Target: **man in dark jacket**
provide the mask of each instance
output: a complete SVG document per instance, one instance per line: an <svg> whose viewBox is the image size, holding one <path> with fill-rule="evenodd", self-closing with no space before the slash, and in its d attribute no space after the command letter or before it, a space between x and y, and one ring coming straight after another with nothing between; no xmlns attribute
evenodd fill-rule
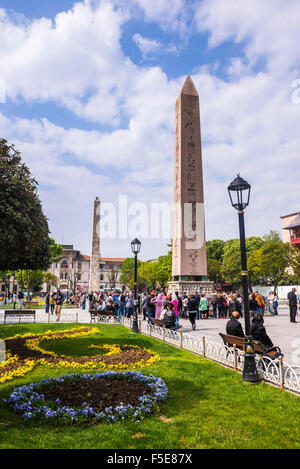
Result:
<svg viewBox="0 0 300 469"><path fill-rule="evenodd" d="M149 325L151 323L150 318L154 318L155 316L155 304L150 301L155 297L155 292L152 291L151 294L148 294L144 305L146 312L147 317L148 315L148 321Z"/></svg>
<svg viewBox="0 0 300 469"><path fill-rule="evenodd" d="M195 330L196 326L195 322L197 311L197 301L194 294L191 294L187 304L187 310L192 327L193 330Z"/></svg>
<svg viewBox="0 0 300 469"><path fill-rule="evenodd" d="M240 315L238 311L234 311L231 315L231 319L227 322L226 327L226 333L229 335L240 337L244 338L244 333L241 325L239 321L238 320L240 317Z"/></svg>
<svg viewBox="0 0 300 469"><path fill-rule="evenodd" d="M290 312L290 322L295 323L296 323L297 304L296 288L292 288L291 292L288 293L289 306Z"/></svg>

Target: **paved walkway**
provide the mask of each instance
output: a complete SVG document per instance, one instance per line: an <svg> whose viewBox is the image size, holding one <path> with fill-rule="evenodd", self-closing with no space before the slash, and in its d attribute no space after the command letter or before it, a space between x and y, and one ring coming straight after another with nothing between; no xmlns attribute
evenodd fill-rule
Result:
<svg viewBox="0 0 300 469"><path fill-rule="evenodd" d="M300 366L300 315L297 314L298 323L290 323L289 316L289 310L287 306L279 306L279 316L265 316L264 322L267 332L274 344L280 347L284 355L284 360L291 365L296 365ZM211 318L196 320L196 331L192 330L191 325L188 319L180 319L180 323L183 327L182 329L184 333L201 337L205 336L207 340L211 340L215 342L224 343L218 333L221 332L226 332L226 325L227 319L218 319ZM78 322L83 323L90 323L90 315L88 309L84 310L80 309L68 309L66 308L62 310L62 317L61 322L69 322L76 321L76 313L78 316ZM37 310L37 322L46 321L48 316L41 310ZM55 316L51 316L51 322L55 320ZM244 320L241 319L242 325L244 329Z"/></svg>

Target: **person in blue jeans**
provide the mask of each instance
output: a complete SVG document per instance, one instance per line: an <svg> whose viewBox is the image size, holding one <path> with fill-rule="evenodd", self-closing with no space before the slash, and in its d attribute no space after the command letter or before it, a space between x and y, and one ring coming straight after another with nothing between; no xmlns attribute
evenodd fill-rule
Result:
<svg viewBox="0 0 300 469"><path fill-rule="evenodd" d="M125 297L123 293L119 295L118 294L116 302L117 306L117 314L118 320L120 320L120 316L124 316L125 314Z"/></svg>
<svg viewBox="0 0 300 469"><path fill-rule="evenodd" d="M127 316L129 319L134 312L134 299L132 294L130 291L129 295L126 300L126 304Z"/></svg>

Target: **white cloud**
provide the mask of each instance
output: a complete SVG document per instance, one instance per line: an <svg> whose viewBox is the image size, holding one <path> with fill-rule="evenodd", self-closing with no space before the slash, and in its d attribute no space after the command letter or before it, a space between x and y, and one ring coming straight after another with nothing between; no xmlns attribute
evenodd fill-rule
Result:
<svg viewBox="0 0 300 469"><path fill-rule="evenodd" d="M90 243L90 208L96 195L104 201L114 201L119 193L127 194L136 202L171 201L173 184L173 146L174 104L185 77L170 80L160 67L139 67L124 55L120 44L123 23L132 15L132 8L125 9L125 3L116 0L78 3L69 11L58 15L54 20L15 21L0 10L1 33L0 76L6 80L7 100L23 99L27 103L52 101L87 120L115 126L110 130L86 130L55 125L48 119L22 119L0 115L0 134L15 144L22 152L27 163L40 183L40 192L51 227L58 241L72 242L87 253ZM209 31L211 48L231 39L243 43L244 55L231 57L226 65L227 76L219 77L219 68L201 67L192 76L199 93L202 130L207 238L227 238L238 235L235 216L227 198L227 185L239 171L253 186L251 203L247 213L247 234L262 234L271 228L279 229L280 215L299 210L299 123L300 105L292 101L292 81L300 77L295 70L299 63L299 30L295 27L299 5L292 0L286 5L274 0L271 13L271 3L254 0L250 3L227 1L204 1L199 4L194 24L198 31ZM187 27L185 2L132 0L129 7L138 6L147 21L156 21L165 28L174 31L174 27ZM123 242L104 241L105 255L131 255L126 252L128 239ZM165 240L158 240L155 245L150 241L145 241L143 255L149 258L166 251ZM147 54L160 51L161 44L141 42L145 37L134 35ZM267 62L264 70L256 74L254 67L258 59ZM279 31L279 17L283 23Z"/></svg>

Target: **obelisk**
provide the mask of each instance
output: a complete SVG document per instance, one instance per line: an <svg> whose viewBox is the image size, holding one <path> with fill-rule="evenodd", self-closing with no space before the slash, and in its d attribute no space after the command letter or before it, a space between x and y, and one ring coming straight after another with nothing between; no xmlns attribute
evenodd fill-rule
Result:
<svg viewBox="0 0 300 469"><path fill-rule="evenodd" d="M206 244L205 229L204 196L200 122L199 96L192 80L188 74L175 105L175 157L173 229L173 241L172 250L173 254L172 269L172 282L169 282L169 290L181 293L208 292L212 290L213 282L209 282L207 278Z"/></svg>
<svg viewBox="0 0 300 469"><path fill-rule="evenodd" d="M94 202L93 220L92 243L92 247L90 261L89 291L98 292L100 289L100 269L99 265L100 257L100 201L97 196Z"/></svg>

